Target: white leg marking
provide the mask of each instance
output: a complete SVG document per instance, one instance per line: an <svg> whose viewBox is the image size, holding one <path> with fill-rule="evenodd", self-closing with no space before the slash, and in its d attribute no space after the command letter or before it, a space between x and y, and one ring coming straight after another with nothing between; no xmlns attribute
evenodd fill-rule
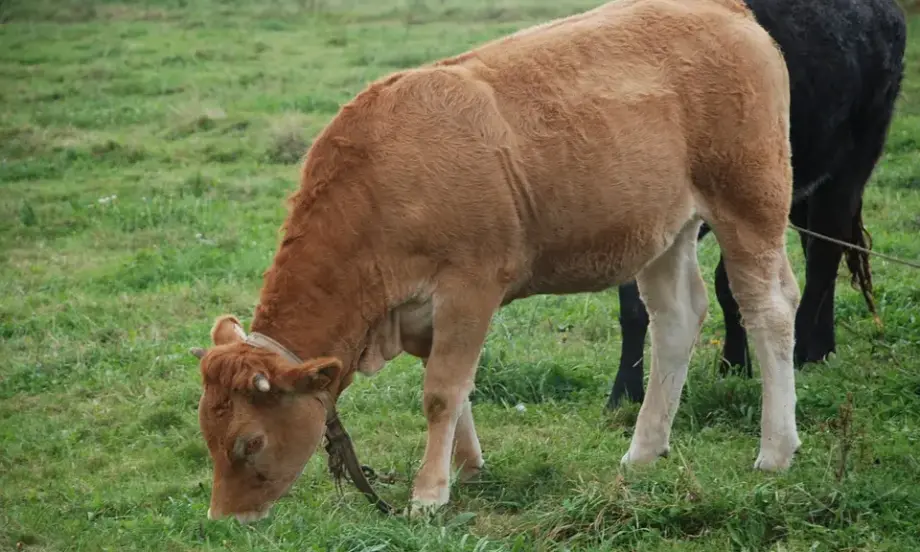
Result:
<svg viewBox="0 0 920 552"><path fill-rule="evenodd" d="M426 363L423 400L428 426L428 437L422 466L415 478L412 502L414 506L429 511L448 502L451 453L460 417L465 415L470 423L462 428L463 439L468 443L472 426L472 415L468 408L468 397L473 385L478 362L492 316L500 304L501 294L499 290L473 297L464 291L470 287L469 282L458 282L461 292L449 296L445 290L445 299L435 303L433 319L433 337L431 353ZM445 289L451 289L451 282L443 284Z"/></svg>
<svg viewBox="0 0 920 552"><path fill-rule="evenodd" d="M687 374L690 357L707 311L708 295L698 267L696 246L699 221L684 227L669 250L642 271L637 279L642 298L649 313L652 348L648 389L640 411L630 447L620 464L637 464L650 462L669 453L669 436Z"/></svg>
<svg viewBox="0 0 920 552"><path fill-rule="evenodd" d="M449 483L451 450L460 411L456 408L444 411L440 419L435 422L429 414L429 431L422 466L416 476L411 502L413 510L419 510L423 513L429 513L448 503L449 499ZM448 409L446 404L441 408Z"/></svg>
<svg viewBox="0 0 920 552"><path fill-rule="evenodd" d="M785 245L756 257L748 255L743 261L725 259L732 292L739 304L743 322L752 338L756 355L761 371L763 388L760 451L754 467L766 471L784 470L790 467L793 455L800 445L795 418L796 397L793 365L794 319L799 297L798 287L785 253Z"/></svg>
<svg viewBox="0 0 920 552"><path fill-rule="evenodd" d="M761 367L763 385L761 435L760 451L754 467L766 471L784 470L789 468L794 454L801 444L797 431L795 416L796 397L793 362L794 332L794 318L799 298L798 286L785 255L781 250L777 260L780 267L769 287L769 295L764 298L762 308L746 315L750 320L747 325L754 339L755 350Z"/></svg>

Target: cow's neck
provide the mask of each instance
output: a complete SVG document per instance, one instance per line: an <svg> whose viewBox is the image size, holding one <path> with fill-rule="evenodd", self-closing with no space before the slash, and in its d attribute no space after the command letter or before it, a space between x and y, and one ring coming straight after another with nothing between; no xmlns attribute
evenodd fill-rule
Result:
<svg viewBox="0 0 920 552"><path fill-rule="evenodd" d="M302 228L293 232L289 230L277 252L273 263L265 275L259 303L255 310L251 331L270 336L303 360L324 356L335 356L342 361L345 371L336 391L341 392L351 380L358 358L364 347L370 325L385 313L379 276L369 259L363 258L361 245L356 238L347 238L340 227L336 229L339 237L330 234L327 226L326 232L311 232Z"/></svg>

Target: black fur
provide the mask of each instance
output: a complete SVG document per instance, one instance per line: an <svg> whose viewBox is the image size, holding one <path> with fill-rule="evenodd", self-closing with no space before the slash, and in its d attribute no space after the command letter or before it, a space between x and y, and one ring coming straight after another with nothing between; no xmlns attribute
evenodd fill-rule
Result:
<svg viewBox="0 0 920 552"><path fill-rule="evenodd" d="M759 22L782 48L790 75L791 97L791 134L794 180L793 208L789 218L800 227L867 248L868 235L862 223L862 196L867 182L883 150L896 99L901 86L906 35L905 15L895 0L746 0ZM870 311L875 315L868 255L802 234L801 238L806 257L806 282L795 320L795 365L822 360L835 350L834 323L835 282L841 258L845 255L854 285L861 289ZM624 398L643 401L643 347L649 320L634 281L619 287L623 341L620 366L607 406L614 409ZM739 366L746 376L751 376L751 357L738 306L731 294L721 258L716 271L717 297L722 308L726 327L722 373ZM704 225L700 237L709 231Z"/></svg>

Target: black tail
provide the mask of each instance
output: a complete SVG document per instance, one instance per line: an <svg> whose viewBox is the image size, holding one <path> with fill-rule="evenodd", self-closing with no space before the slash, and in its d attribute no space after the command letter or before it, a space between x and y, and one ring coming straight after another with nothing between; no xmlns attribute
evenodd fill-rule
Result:
<svg viewBox="0 0 920 552"><path fill-rule="evenodd" d="M869 121L875 119L878 125L874 131L868 130L874 125L868 125L867 132L861 133L864 137L875 141L872 153L872 164L864 178L867 182L875 165L881 156L891 122L892 116L904 77L904 56L906 48L907 29L905 13L902 8L887 14L885 24L888 41L888 50L883 57L883 74L878 76L889 82L887 87L877 92L869 109L870 117L863 119ZM846 262L851 273L851 285L862 292L865 301L877 324L882 325L876 309L868 254L848 248L845 251ZM863 205L861 199L852 220L851 236L853 244L869 250L872 246L871 236L863 224L862 215ZM872 82L871 76L866 82Z"/></svg>
<svg viewBox="0 0 920 552"><path fill-rule="evenodd" d="M849 248L845 248L845 260L851 274L851 285L862 293L868 309L877 320L878 317L874 300L872 278L868 253ZM872 246L871 235L865 227L862 220L862 202L852 220L852 243L857 246L871 250Z"/></svg>

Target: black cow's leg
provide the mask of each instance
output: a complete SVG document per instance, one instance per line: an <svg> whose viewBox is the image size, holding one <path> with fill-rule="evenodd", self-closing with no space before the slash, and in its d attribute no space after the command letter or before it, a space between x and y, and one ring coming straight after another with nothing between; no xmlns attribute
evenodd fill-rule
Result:
<svg viewBox="0 0 920 552"><path fill-rule="evenodd" d="M720 371L723 376L733 372L738 373L746 377L753 377L752 364L746 332L742 325L739 307L731 292L723 258L721 257L715 272L715 284L716 294L723 313L726 334L723 349L722 360L720 364Z"/></svg>
<svg viewBox="0 0 920 552"><path fill-rule="evenodd" d="M808 229L809 224L808 219L809 203L807 200L803 200L792 206L790 214L790 219L793 224L799 227ZM804 257L807 259L808 249L808 245L810 238L806 233L798 232Z"/></svg>
<svg viewBox="0 0 920 552"><path fill-rule="evenodd" d="M741 323L741 317L739 307L731 292L723 258L721 257L715 271L715 285L716 295L722 311L726 334L724 342L722 360L720 364L720 371L723 376L733 372L740 373L747 377L752 377L752 362L746 332ZM708 226L704 224L698 237L702 238L709 230Z"/></svg>
<svg viewBox="0 0 920 552"><path fill-rule="evenodd" d="M850 243L860 242L862 199L865 187L882 152L890 119L890 107L888 113L877 113L856 126L862 130L857 136L858 141L832 180L821 187L808 199L808 230ZM841 259L844 253L843 247L817 237L809 237L806 254L806 282L796 319L796 341L794 360L796 365L823 360L836 349L834 311L835 285ZM893 98L886 99L886 105L893 105Z"/></svg>
<svg viewBox="0 0 920 552"><path fill-rule="evenodd" d="M698 242L704 238L711 230L711 229L708 224L704 222L700 227L699 231L698 232L697 240Z"/></svg>
<svg viewBox="0 0 920 552"><path fill-rule="evenodd" d="M843 251L841 246L819 238L808 237L806 249L806 281L797 313L795 329L796 341L794 359L796 365L823 360L836 349L834 330L834 306L835 286ZM808 229L822 235L850 242L851 215L848 197L841 195L843 183L829 182L808 199Z"/></svg>
<svg viewBox="0 0 920 552"><path fill-rule="evenodd" d="M643 363L644 347L649 320L645 306L641 299L636 280L622 285L618 288L620 311L619 320L621 328L622 340L620 364L606 408L615 409L620 405L623 399L630 400L641 403L644 399L643 374Z"/></svg>
<svg viewBox="0 0 920 552"><path fill-rule="evenodd" d="M809 229L809 208L810 202L806 199L792 206L790 217L792 223L801 228ZM797 323L795 338L796 342L795 351L806 349L811 336L808 333L807 326L799 326ZM806 266L805 275L805 285L808 286L809 277L810 273L808 267L808 253L810 241L814 238L802 232L798 232ZM794 364L796 368L800 368L802 363L794 355ZM801 309L801 302L797 314L797 322Z"/></svg>
<svg viewBox="0 0 920 552"><path fill-rule="evenodd" d="M729 282L724 263L724 259L721 255L715 271L715 288L717 299L723 313L723 319L726 332L723 347L722 359L720 363L720 373L724 376L732 372L739 373L747 377L752 377L752 364L746 332L742 325L739 307L731 292ZM701 227L699 238L703 237L709 230L708 224Z"/></svg>

